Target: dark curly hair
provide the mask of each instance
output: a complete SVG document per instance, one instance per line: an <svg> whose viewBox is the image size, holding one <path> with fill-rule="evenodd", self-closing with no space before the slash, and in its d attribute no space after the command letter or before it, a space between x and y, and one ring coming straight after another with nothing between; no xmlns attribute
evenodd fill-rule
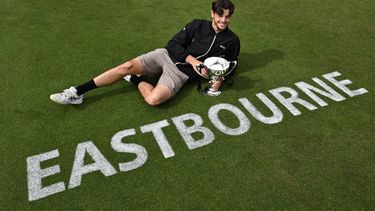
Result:
<svg viewBox="0 0 375 211"><path fill-rule="evenodd" d="M232 15L234 11L235 8L233 3L229 0L214 0L212 3L212 11L217 14L222 15L224 13L224 9L228 9L229 11L229 15Z"/></svg>

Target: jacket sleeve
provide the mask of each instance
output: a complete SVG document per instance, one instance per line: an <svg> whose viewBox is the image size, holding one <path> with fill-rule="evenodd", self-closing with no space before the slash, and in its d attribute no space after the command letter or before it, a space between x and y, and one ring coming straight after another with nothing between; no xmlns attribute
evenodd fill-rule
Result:
<svg viewBox="0 0 375 211"><path fill-rule="evenodd" d="M240 41L238 37L236 37L236 38L233 42L229 51L228 52L227 58L229 58L229 61L237 61L237 65L234 70L229 73L226 77L226 78L230 78L234 75L237 68L239 64L238 63L238 59L240 51Z"/></svg>
<svg viewBox="0 0 375 211"><path fill-rule="evenodd" d="M196 28L197 22L198 21L194 20L193 21L187 24L182 30L175 34L172 38L168 43L166 48L171 55L178 61L181 62L185 62L186 57L190 54L189 53L186 49L186 48L192 41L194 37L195 30Z"/></svg>

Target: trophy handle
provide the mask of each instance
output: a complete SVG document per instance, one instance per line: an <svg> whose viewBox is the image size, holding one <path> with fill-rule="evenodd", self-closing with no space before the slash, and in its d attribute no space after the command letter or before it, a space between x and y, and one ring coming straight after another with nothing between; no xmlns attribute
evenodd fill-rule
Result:
<svg viewBox="0 0 375 211"><path fill-rule="evenodd" d="M232 72L237 66L238 62L237 64L237 61L231 61L229 62L230 64L231 67L232 65L231 69L224 75L226 76Z"/></svg>

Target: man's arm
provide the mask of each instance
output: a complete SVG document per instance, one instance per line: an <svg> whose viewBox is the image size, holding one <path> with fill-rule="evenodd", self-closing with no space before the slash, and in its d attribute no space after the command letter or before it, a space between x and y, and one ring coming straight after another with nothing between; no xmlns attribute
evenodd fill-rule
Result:
<svg viewBox="0 0 375 211"><path fill-rule="evenodd" d="M194 19L193 21L187 24L182 30L175 34L172 38L168 43L166 47L166 48L170 54L171 53L176 60L180 62L184 62L189 54L190 53L186 50L186 46L188 46L192 41L193 40L196 26L196 22Z"/></svg>

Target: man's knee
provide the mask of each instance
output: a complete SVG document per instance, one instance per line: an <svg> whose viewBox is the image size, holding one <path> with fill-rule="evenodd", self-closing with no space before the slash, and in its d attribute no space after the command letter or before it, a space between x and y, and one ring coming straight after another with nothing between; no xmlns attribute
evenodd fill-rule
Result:
<svg viewBox="0 0 375 211"><path fill-rule="evenodd" d="M133 67L133 65L132 61L127 61L116 68L119 72L119 73L123 75L127 75L131 74L131 71Z"/></svg>
<svg viewBox="0 0 375 211"><path fill-rule="evenodd" d="M167 86L160 84L159 84L154 88L153 88L149 94L142 94L147 104L151 105L152 106L156 106L161 104L165 102L171 98L172 96L172 94L170 90ZM140 86L142 85L141 83Z"/></svg>
<svg viewBox="0 0 375 211"><path fill-rule="evenodd" d="M159 97L152 94L144 98L147 104L152 105L150 106L155 106L159 105L163 102Z"/></svg>
<svg viewBox="0 0 375 211"><path fill-rule="evenodd" d="M139 59L138 58L128 61L117 67L118 71L123 75L136 74L141 74L143 70L143 67Z"/></svg>
<svg viewBox="0 0 375 211"><path fill-rule="evenodd" d="M132 61L128 61L123 64L123 68L129 69L133 68L134 64L133 66L133 61L131 60Z"/></svg>

